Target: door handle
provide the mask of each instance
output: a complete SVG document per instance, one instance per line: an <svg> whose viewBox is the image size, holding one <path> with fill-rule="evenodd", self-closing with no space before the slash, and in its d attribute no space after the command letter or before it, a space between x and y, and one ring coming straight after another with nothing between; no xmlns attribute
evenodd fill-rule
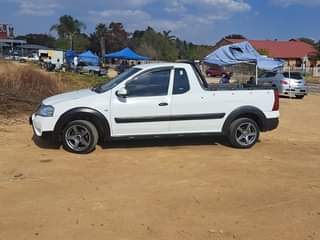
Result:
<svg viewBox="0 0 320 240"><path fill-rule="evenodd" d="M169 104L164 102L163 103L159 103L159 106L162 106L160 107L164 106L168 106Z"/></svg>

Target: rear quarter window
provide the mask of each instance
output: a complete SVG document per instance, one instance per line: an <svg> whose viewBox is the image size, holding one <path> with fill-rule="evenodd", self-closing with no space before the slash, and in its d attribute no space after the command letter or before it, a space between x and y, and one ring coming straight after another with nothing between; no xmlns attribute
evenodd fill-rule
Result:
<svg viewBox="0 0 320 240"><path fill-rule="evenodd" d="M189 91L190 89L189 80L186 72L185 69L179 68L178 68L176 69L175 70L174 85L173 90L173 94L176 95L183 94Z"/></svg>

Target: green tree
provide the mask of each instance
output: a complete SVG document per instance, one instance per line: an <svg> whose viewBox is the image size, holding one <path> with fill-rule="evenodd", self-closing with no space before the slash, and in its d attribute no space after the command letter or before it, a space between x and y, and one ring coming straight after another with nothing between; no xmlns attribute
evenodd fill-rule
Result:
<svg viewBox="0 0 320 240"><path fill-rule="evenodd" d="M109 52L116 51L120 50L128 46L128 37L129 35L124 28L123 24L118 22L111 22L109 26L108 30L106 34L106 48Z"/></svg>
<svg viewBox="0 0 320 240"><path fill-rule="evenodd" d="M30 33L30 34L19 36L16 37L17 40L23 40L27 41L28 44L34 44L46 46L50 48L53 48L55 45L55 41L56 39L54 37L47 34L36 34Z"/></svg>
<svg viewBox="0 0 320 240"><path fill-rule="evenodd" d="M200 60L202 59L210 53L213 49L213 47L212 46L202 45L198 45L184 41L183 41L178 38L176 40L176 47L178 50L180 59L195 60Z"/></svg>
<svg viewBox="0 0 320 240"><path fill-rule="evenodd" d="M70 43L70 48L74 50L74 42L75 36L80 34L82 30L86 28L85 24L76 19L75 20L72 16L66 15L63 16L59 18L59 23L58 23L54 25L50 28L50 31L56 31L60 39L68 39Z"/></svg>
<svg viewBox="0 0 320 240"><path fill-rule="evenodd" d="M96 34L96 32L94 32L90 34L89 38L90 44L89 49L93 52L100 53L101 49L100 51L100 44L99 39Z"/></svg>
<svg viewBox="0 0 320 240"><path fill-rule="evenodd" d="M241 39L245 40L247 38L240 34L231 34L224 37L227 39Z"/></svg>
<svg viewBox="0 0 320 240"><path fill-rule="evenodd" d="M317 45L316 44L316 42L312 39L304 37L302 37L297 40L304 42L313 46Z"/></svg>
<svg viewBox="0 0 320 240"><path fill-rule="evenodd" d="M99 43L100 53L101 58L104 59L104 55L106 54L106 36L108 32L108 29L106 25L101 23L97 25L95 31L95 35L98 40Z"/></svg>
<svg viewBox="0 0 320 240"><path fill-rule="evenodd" d="M144 31L136 31L134 32L130 41L130 46L138 52L143 55L149 56L154 59L160 60L175 61L178 57L178 53L175 42L172 38L172 40L169 39L170 31L166 32L167 34L156 32L153 28L149 27Z"/></svg>
<svg viewBox="0 0 320 240"><path fill-rule="evenodd" d="M87 34L82 33L80 34L75 35L74 40L74 50L77 52L82 52L88 50L90 46L90 39L87 35Z"/></svg>
<svg viewBox="0 0 320 240"><path fill-rule="evenodd" d="M176 39L176 36L171 35L172 31L170 30L168 31L163 31L162 33L166 39L169 39L167 40L172 41Z"/></svg>
<svg viewBox="0 0 320 240"><path fill-rule="evenodd" d="M315 47L317 51L317 58L316 56L317 60L320 60L320 41L318 41L315 45Z"/></svg>
<svg viewBox="0 0 320 240"><path fill-rule="evenodd" d="M91 44L90 39L86 34L82 33L83 34L78 34L74 36L74 43L73 50L77 51L78 52L82 52L90 48ZM65 51L69 49L70 48L70 44L69 39L60 38L56 40L55 44L55 48L60 49Z"/></svg>

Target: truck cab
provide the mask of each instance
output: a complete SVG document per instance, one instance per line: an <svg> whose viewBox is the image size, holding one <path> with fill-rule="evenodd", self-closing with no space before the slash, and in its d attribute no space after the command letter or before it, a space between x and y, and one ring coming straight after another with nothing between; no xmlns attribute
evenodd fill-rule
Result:
<svg viewBox="0 0 320 240"><path fill-rule="evenodd" d="M112 80L92 88L54 96L43 101L36 113L32 115L30 120L36 136L43 137L48 136L62 143L66 150L76 153L88 153L93 151L98 142L120 139L125 139L204 135L223 135L228 137L232 146L239 148L250 148L258 141L260 132L269 131L277 128L279 121L279 101L277 90L269 87L254 87L234 86L226 87L212 86L207 83L196 66L188 63L159 63L135 66Z"/></svg>

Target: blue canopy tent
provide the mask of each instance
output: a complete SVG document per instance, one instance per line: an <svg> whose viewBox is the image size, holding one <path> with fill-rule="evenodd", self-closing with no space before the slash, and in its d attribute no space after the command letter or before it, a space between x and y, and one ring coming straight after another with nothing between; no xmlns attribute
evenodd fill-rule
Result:
<svg viewBox="0 0 320 240"><path fill-rule="evenodd" d="M256 83L258 76L258 69L264 69L262 70L272 71L276 70L284 65L284 61L270 58L260 55L252 46L249 42L245 41L240 43L233 44L221 47L210 54L203 61L208 64L213 64L221 66L225 66L238 64L245 63L252 63L256 64Z"/></svg>
<svg viewBox="0 0 320 240"><path fill-rule="evenodd" d="M92 51L87 51L79 55L79 61L82 62L90 63L94 65L99 65L99 57L91 52Z"/></svg>
<svg viewBox="0 0 320 240"><path fill-rule="evenodd" d="M73 50L70 49L66 51L65 56L66 60L68 64L72 64L73 62L74 57L78 56L77 55Z"/></svg>
<svg viewBox="0 0 320 240"><path fill-rule="evenodd" d="M116 52L115 52L108 54L105 55L106 58L112 58L121 59L132 60L141 61L150 60L150 58L149 57L141 56L136 53L129 48L126 48L120 51Z"/></svg>

